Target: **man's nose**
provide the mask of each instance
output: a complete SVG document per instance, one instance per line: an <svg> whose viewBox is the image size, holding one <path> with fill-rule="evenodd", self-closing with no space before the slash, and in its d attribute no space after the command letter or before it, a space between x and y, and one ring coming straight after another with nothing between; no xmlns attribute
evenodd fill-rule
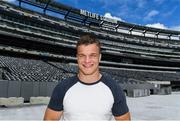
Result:
<svg viewBox="0 0 180 121"><path fill-rule="evenodd" d="M85 57L85 61L86 63L90 62L90 57L88 56Z"/></svg>

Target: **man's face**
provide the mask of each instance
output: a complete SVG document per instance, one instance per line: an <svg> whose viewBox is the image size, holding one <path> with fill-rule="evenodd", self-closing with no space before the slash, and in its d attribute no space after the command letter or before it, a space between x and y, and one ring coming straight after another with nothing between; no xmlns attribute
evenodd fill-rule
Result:
<svg viewBox="0 0 180 121"><path fill-rule="evenodd" d="M90 44L88 45L82 45L78 46L77 51L77 59L79 68L79 72L85 75L91 75L97 73L99 70L99 64L101 56L98 46L95 44Z"/></svg>

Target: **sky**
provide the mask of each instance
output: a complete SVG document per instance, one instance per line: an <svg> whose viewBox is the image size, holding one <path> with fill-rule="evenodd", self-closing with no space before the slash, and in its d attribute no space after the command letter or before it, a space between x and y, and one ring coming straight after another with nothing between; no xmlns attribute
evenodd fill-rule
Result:
<svg viewBox="0 0 180 121"><path fill-rule="evenodd" d="M180 0L53 0L62 3L66 5L74 7L74 8L83 9L93 13L96 13L103 16L120 20L125 22L146 26L159 28L166 29L176 30L180 31L180 13L179 15L180 9ZM15 0L5 0L11 2L17 1Z"/></svg>

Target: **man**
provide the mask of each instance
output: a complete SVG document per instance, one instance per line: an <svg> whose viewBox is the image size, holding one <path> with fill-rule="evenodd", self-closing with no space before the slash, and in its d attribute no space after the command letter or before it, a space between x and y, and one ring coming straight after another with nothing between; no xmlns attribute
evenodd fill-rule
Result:
<svg viewBox="0 0 180 121"><path fill-rule="evenodd" d="M103 121L101 120L108 121L112 120L121 121L130 121L130 115L128 107L126 103L126 100L123 92L117 83L108 76L102 75L99 70L99 63L101 59L100 42L96 38L91 35L82 35L76 45L77 51L77 59L79 70L78 74L75 76L64 80L59 83L55 88L52 95L48 106L45 113L44 120L57 120L61 119L67 121L84 121L88 120L95 121Z"/></svg>

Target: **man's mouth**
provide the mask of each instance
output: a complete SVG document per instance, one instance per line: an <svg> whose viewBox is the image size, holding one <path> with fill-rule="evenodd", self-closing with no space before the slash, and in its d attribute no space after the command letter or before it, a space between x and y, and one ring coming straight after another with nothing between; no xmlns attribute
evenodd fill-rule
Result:
<svg viewBox="0 0 180 121"><path fill-rule="evenodd" d="M94 64L89 64L87 65L83 65L83 67L88 68L92 67L93 65Z"/></svg>

